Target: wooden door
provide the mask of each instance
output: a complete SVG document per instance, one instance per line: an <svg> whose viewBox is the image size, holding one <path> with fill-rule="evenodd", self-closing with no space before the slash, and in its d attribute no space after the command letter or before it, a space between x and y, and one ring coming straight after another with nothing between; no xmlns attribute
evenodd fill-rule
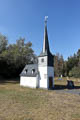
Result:
<svg viewBox="0 0 80 120"><path fill-rule="evenodd" d="M49 77L49 88L52 88L53 86L53 77Z"/></svg>

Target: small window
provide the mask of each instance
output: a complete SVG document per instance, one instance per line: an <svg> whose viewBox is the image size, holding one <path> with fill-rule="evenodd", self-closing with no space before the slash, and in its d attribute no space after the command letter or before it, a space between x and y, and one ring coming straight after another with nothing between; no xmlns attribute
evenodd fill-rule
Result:
<svg viewBox="0 0 80 120"><path fill-rule="evenodd" d="M25 69L26 74L28 71L28 69Z"/></svg>
<svg viewBox="0 0 80 120"><path fill-rule="evenodd" d="M32 74L36 73L35 72L35 69L32 69Z"/></svg>
<svg viewBox="0 0 80 120"><path fill-rule="evenodd" d="M41 62L44 62L44 59L42 57Z"/></svg>

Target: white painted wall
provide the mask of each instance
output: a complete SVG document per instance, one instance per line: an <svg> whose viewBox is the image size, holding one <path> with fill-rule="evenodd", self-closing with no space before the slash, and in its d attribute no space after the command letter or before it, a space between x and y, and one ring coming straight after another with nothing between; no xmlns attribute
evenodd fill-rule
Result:
<svg viewBox="0 0 80 120"><path fill-rule="evenodd" d="M20 85L23 86L27 87L36 88L37 86L37 77L31 77L21 76L20 79Z"/></svg>
<svg viewBox="0 0 80 120"><path fill-rule="evenodd" d="M53 67L49 67L45 66L43 67L39 66L38 70L39 69L40 76L39 74L39 82L40 80L39 84L40 83L39 87L41 88L45 88L48 89L49 87L49 77L53 77L53 88L54 86L54 68Z"/></svg>
<svg viewBox="0 0 80 120"><path fill-rule="evenodd" d="M48 81L47 72L47 56L43 56L45 57L38 57L38 63L39 77L39 87L42 88L46 88L47 89L48 88L48 84L47 79ZM44 59L44 62L41 61L41 59Z"/></svg>
<svg viewBox="0 0 80 120"><path fill-rule="evenodd" d="M45 57L39 57L38 60L38 65L43 67L44 66L48 67L47 66L47 56L43 56ZM44 59L44 62L41 61L41 59Z"/></svg>
<svg viewBox="0 0 80 120"><path fill-rule="evenodd" d="M48 87L47 78L48 80L47 73L47 67L43 67L39 66L38 70L39 69L40 76L39 77L39 83L40 83L39 87L42 88L47 88Z"/></svg>
<svg viewBox="0 0 80 120"><path fill-rule="evenodd" d="M54 86L54 68L53 67L49 67L48 65L48 89L49 87L49 77L53 77L53 88Z"/></svg>

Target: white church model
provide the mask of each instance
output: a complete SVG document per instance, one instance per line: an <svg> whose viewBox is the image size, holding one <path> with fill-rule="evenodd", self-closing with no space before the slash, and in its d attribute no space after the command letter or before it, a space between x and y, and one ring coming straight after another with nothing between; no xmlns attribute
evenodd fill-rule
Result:
<svg viewBox="0 0 80 120"><path fill-rule="evenodd" d="M38 57L38 64L32 64L26 65L21 74L20 75L20 85L23 86L34 88L38 88L51 89L54 87L54 68L53 66L54 62L53 58L54 58L50 51L49 46L48 38L47 27L47 19L45 19L45 25L44 36L43 49L41 53Z"/></svg>

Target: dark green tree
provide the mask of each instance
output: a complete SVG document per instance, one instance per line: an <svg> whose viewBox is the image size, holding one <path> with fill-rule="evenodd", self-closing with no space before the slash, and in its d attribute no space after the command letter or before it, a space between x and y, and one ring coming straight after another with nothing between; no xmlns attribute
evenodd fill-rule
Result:
<svg viewBox="0 0 80 120"><path fill-rule="evenodd" d="M34 56L34 52L32 48L32 44L31 42L25 43L24 38L21 38L17 40L16 44L9 44L6 50L5 51L4 49L0 55L1 60L0 62L1 66L0 70L1 68L1 74L5 76L14 77L12 76L16 77L14 76L19 76L20 73L26 64L30 64L35 62L35 59L37 59L35 55Z"/></svg>
<svg viewBox="0 0 80 120"><path fill-rule="evenodd" d="M7 37L1 34L0 35L0 53L5 50L7 49L8 42Z"/></svg>

